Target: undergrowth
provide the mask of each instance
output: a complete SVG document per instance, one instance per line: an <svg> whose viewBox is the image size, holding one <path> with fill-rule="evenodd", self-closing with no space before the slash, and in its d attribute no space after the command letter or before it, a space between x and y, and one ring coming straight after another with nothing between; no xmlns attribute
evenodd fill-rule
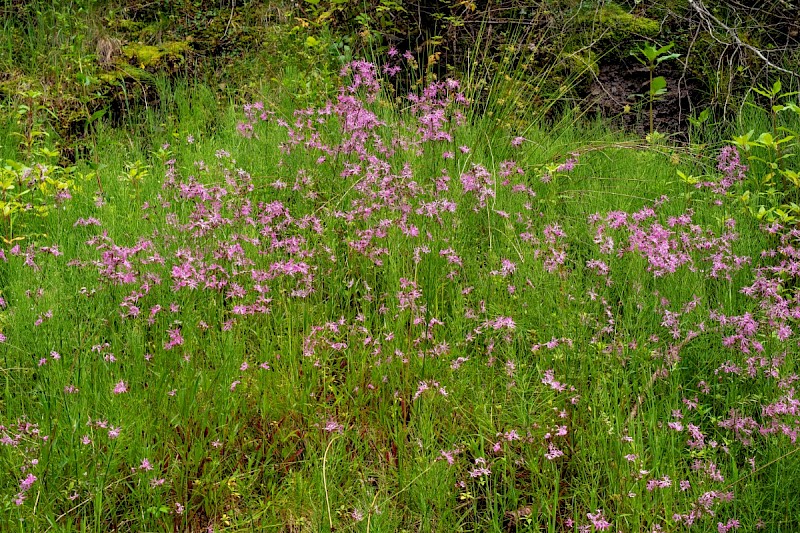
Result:
<svg viewBox="0 0 800 533"><path fill-rule="evenodd" d="M91 158L76 162L80 191L72 183L42 218L20 215L23 226L0 250L0 413L0 500L7 529L22 531L344 531L670 531L797 530L797 364L797 231L775 219L763 228L739 198L757 179L735 147L715 145L705 153L626 138L595 123L497 127L496 117L471 111L471 95L454 79L434 81L409 94L389 91L393 67L403 69L415 58L392 52L382 69L363 61L350 62L340 75L344 83L330 101L296 109L291 98L268 93L241 108L219 99L207 86L161 85L163 108L142 110L144 128L129 132L97 121Z"/></svg>

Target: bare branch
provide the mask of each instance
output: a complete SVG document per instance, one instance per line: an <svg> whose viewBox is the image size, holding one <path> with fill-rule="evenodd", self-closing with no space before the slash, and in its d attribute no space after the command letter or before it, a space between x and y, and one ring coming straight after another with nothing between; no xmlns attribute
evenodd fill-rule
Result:
<svg viewBox="0 0 800 533"><path fill-rule="evenodd" d="M714 25L723 28L738 46L748 49L756 55L767 65L779 71L795 77L800 78L800 74L786 69L776 65L767 58L761 50L749 44L742 41L739 37L735 29L728 26L714 16L704 5L701 0L689 0L689 4L699 15L704 22L708 25L709 31L713 33Z"/></svg>

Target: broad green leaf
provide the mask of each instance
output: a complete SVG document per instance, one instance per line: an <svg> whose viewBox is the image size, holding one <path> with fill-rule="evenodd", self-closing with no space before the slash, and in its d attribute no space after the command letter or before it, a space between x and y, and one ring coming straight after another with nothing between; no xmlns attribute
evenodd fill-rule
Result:
<svg viewBox="0 0 800 533"><path fill-rule="evenodd" d="M666 91L667 83L665 77L660 76L653 79L651 84L650 91L651 96L657 96L665 93Z"/></svg>
<svg viewBox="0 0 800 533"><path fill-rule="evenodd" d="M800 114L800 107L796 104L791 102L786 104L782 105L780 111L782 111L789 110L794 112Z"/></svg>
<svg viewBox="0 0 800 533"><path fill-rule="evenodd" d="M794 171L790 170L785 170L781 173L797 187L800 186L800 174Z"/></svg>
<svg viewBox="0 0 800 533"><path fill-rule="evenodd" d="M659 55L663 54L667 52L673 47L675 43L673 42L672 42L662 47L657 50L657 54Z"/></svg>
<svg viewBox="0 0 800 533"><path fill-rule="evenodd" d="M758 87L753 87L752 90L758 94L759 94L768 98L771 98L772 96L771 92L764 88Z"/></svg>
<svg viewBox="0 0 800 533"><path fill-rule="evenodd" d="M659 64L665 61L675 59L681 56L677 53L673 53L668 55L659 57L657 60L657 64Z"/></svg>
<svg viewBox="0 0 800 533"><path fill-rule="evenodd" d="M648 60L649 63L653 63L659 55L658 50L653 46L648 44L639 49L644 57Z"/></svg>
<svg viewBox="0 0 800 533"><path fill-rule="evenodd" d="M755 142L760 144L766 147L771 147L775 146L774 137L768 132L763 132Z"/></svg>

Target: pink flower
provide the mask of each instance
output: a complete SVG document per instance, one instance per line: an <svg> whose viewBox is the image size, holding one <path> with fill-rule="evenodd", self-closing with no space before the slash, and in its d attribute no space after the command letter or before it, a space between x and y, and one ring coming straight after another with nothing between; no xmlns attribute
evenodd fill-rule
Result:
<svg viewBox="0 0 800 533"><path fill-rule="evenodd" d="M564 455L564 452L555 447L551 442L548 446L548 453L545 454L545 457L549 460L553 460Z"/></svg>
<svg viewBox="0 0 800 533"><path fill-rule="evenodd" d="M20 488L21 492L27 492L37 480L37 477L32 474L28 474L28 476L20 482Z"/></svg>
<svg viewBox="0 0 800 533"><path fill-rule="evenodd" d="M168 342L164 343L164 350L171 350L173 347L183 345L184 341L180 328L176 328L174 329L169 329L168 332L169 338L170 338Z"/></svg>
<svg viewBox="0 0 800 533"><path fill-rule="evenodd" d="M127 384L123 381L121 379L115 386L113 390L114 395L115 394L122 394L128 392Z"/></svg>
<svg viewBox="0 0 800 533"><path fill-rule="evenodd" d="M596 514L588 513L587 512L587 516L594 526L596 531L604 531L608 529L611 525L611 523L607 521L603 515L602 510L598 510Z"/></svg>
<svg viewBox="0 0 800 533"><path fill-rule="evenodd" d="M344 428L341 424L332 419L330 419L323 428L327 432L335 432L342 433Z"/></svg>
<svg viewBox="0 0 800 533"><path fill-rule="evenodd" d="M568 159L563 163L556 168L556 172L569 172L573 170L577 162L577 159L573 157Z"/></svg>
<svg viewBox="0 0 800 533"><path fill-rule="evenodd" d="M147 458L142 459L142 460L139 468L142 470L149 471L153 470L153 467Z"/></svg>
<svg viewBox="0 0 800 533"><path fill-rule="evenodd" d="M445 459L449 465L453 465L455 462L455 456L460 453L461 453L461 449L455 449L450 451L440 450L441 457Z"/></svg>
<svg viewBox="0 0 800 533"><path fill-rule="evenodd" d="M739 529L740 525L739 521L735 519L731 519L725 524L721 523L723 522L718 522L717 529L719 533L726 533L732 529Z"/></svg>
<svg viewBox="0 0 800 533"><path fill-rule="evenodd" d="M491 471L486 465L486 459L478 457L474 460L476 467L469 472L471 478L476 478L490 475Z"/></svg>

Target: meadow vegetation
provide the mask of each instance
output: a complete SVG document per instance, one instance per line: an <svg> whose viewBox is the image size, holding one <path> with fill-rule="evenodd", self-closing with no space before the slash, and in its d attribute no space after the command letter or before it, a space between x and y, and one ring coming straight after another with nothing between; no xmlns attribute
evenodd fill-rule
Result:
<svg viewBox="0 0 800 533"><path fill-rule="evenodd" d="M313 54L282 66L273 79L225 91L203 79L150 73L155 105L136 104L116 121L87 107L88 124L71 159L36 87L6 97L3 106L0 188L0 528L4 531L578 531L796 531L800 526L797 365L800 265L796 160L800 114L795 91L777 82L759 86L736 122L715 128L698 117L685 143L619 132L573 108L534 109L519 107L520 76L436 77L409 51L390 47L369 61L334 55L315 71Z"/></svg>

